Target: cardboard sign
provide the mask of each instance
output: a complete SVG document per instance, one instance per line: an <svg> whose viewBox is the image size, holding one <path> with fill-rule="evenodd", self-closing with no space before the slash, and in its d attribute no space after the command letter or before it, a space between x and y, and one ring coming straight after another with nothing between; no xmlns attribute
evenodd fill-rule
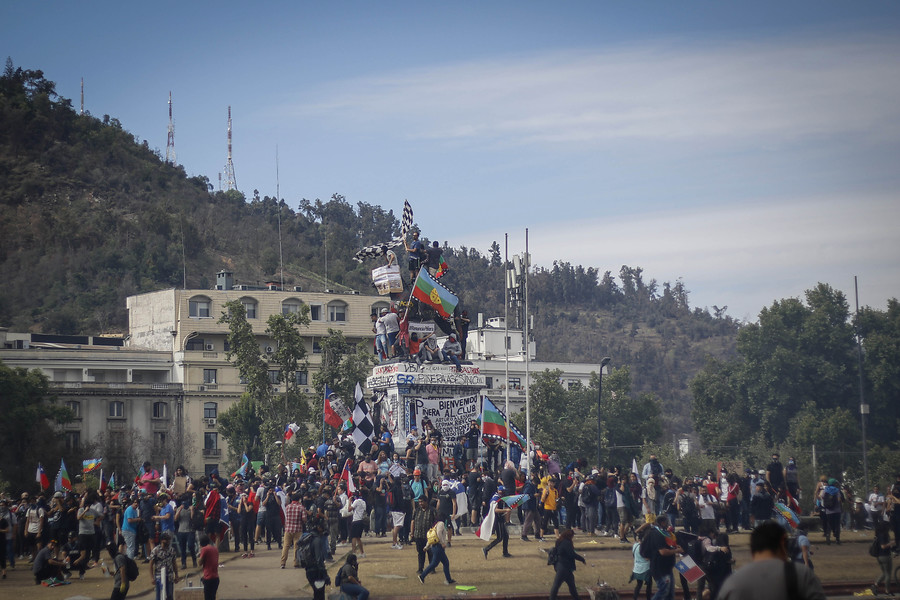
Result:
<svg viewBox="0 0 900 600"><path fill-rule="evenodd" d="M388 295L392 293L398 293L403 291L403 284L399 265L391 265L377 268L372 270L372 279L377 291L379 295Z"/></svg>
<svg viewBox="0 0 900 600"><path fill-rule="evenodd" d="M180 496L186 492L187 482L187 477L181 476L175 476L173 484L173 492L176 496Z"/></svg>

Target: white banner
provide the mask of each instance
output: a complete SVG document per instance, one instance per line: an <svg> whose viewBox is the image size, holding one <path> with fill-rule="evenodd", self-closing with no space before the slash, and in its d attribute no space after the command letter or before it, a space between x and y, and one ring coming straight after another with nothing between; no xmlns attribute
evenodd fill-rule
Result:
<svg viewBox="0 0 900 600"><path fill-rule="evenodd" d="M398 293L403 291L403 284L399 265L393 265L376 268L372 270L372 279L379 295L387 295L391 293Z"/></svg>
<svg viewBox="0 0 900 600"><path fill-rule="evenodd" d="M456 440L468 430L470 421L478 418L480 411L480 397L478 393L470 396L455 398L417 398L412 400L410 404L412 412L412 424L416 425L421 434L422 430L422 423L426 418L430 420L436 430L441 432L446 447L450 447Z"/></svg>
<svg viewBox="0 0 900 600"><path fill-rule="evenodd" d="M420 335L420 338L423 335L427 335L433 333L435 329L435 324L432 322L412 322L412 321L408 323L408 330L409 334L416 333Z"/></svg>

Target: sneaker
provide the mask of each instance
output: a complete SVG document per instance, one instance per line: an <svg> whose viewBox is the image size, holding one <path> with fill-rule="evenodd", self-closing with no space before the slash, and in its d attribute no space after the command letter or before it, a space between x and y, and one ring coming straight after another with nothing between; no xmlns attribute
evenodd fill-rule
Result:
<svg viewBox="0 0 900 600"><path fill-rule="evenodd" d="M504 553L502 556L505 558L510 558L514 555L512 555L508 553Z"/></svg>
<svg viewBox="0 0 900 600"><path fill-rule="evenodd" d="M417 578L421 584L424 584L424 580L422 575L418 573Z"/></svg>
<svg viewBox="0 0 900 600"><path fill-rule="evenodd" d="M520 538L522 541L526 541L527 542L531 541L530 538L524 536Z"/></svg>
<svg viewBox="0 0 900 600"><path fill-rule="evenodd" d="M484 556L485 560L487 560L488 555L488 551L486 548L482 548L482 552Z"/></svg>
<svg viewBox="0 0 900 600"><path fill-rule="evenodd" d="M447 585L452 585L458 582L455 581L457 580L452 579L445 581L446 586Z"/></svg>
<svg viewBox="0 0 900 600"><path fill-rule="evenodd" d="M79 580L83 580L82 581L85 579L85 575L84 573L80 573L79 576Z"/></svg>
<svg viewBox="0 0 900 600"><path fill-rule="evenodd" d="M365 553L361 553L359 556L359 558L366 558L366 554Z"/></svg>

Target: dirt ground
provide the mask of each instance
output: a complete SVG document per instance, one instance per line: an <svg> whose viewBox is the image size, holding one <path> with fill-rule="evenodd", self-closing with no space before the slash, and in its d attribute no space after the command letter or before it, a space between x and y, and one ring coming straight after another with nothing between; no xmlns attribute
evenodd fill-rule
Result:
<svg viewBox="0 0 900 600"><path fill-rule="evenodd" d="M553 542L521 541L517 535L511 535L509 548L512 558L503 558L500 546L495 547L485 561L481 550L486 544L471 533L453 539L452 547L448 549L452 576L459 585L475 586L476 590L464 591L446 586L441 572L429 576L423 586L416 578L416 555L414 546L393 551L390 538L364 538L366 558L360 560L360 578L374 597L414 596L419 598L476 595L536 594L548 591L554 576L552 568L546 564L546 551ZM219 599L308 598L312 595L301 569L280 569L280 553L275 545L270 551L263 546L252 559L242 559L239 554L223 553L221 558ZM814 570L824 582L847 581L858 582L861 590L864 583L873 581L879 574L877 562L866 553L872 537L871 532L848 532L844 533L842 546L825 545L821 533L812 533ZM585 556L588 565L577 564L576 581L581 591L599 581L606 582L623 592L632 588L628 582L632 568L631 544L624 544L613 538L591 538L579 533L575 538L576 550ZM104 577L97 568L89 571L84 581L75 580L71 585L49 588L34 585L29 566L20 564L17 570L8 570L8 578L0 581L0 598L62 600L72 598L109 598L113 579ZM737 568L749 561L749 533L732 535L732 545ZM141 576L132 586L129 597L152 597L147 565L141 564ZM329 571L333 578L350 546L340 546L336 562L330 564ZM201 585L198 571L189 568L187 574L195 588Z"/></svg>

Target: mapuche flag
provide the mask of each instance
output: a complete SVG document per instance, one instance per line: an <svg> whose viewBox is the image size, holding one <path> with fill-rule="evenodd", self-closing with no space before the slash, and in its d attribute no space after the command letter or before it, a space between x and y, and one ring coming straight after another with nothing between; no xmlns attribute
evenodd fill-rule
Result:
<svg viewBox="0 0 900 600"><path fill-rule="evenodd" d="M435 309L443 318L449 318L452 314L458 303L458 298L429 274L425 267L421 267L413 289L412 296L421 302Z"/></svg>
<svg viewBox="0 0 900 600"><path fill-rule="evenodd" d="M482 421L482 436L497 440L504 441L507 439L507 419L503 413L486 395L483 399L483 403L481 419ZM526 446L525 437L512 423L509 423L509 442L517 445L524 451Z"/></svg>

